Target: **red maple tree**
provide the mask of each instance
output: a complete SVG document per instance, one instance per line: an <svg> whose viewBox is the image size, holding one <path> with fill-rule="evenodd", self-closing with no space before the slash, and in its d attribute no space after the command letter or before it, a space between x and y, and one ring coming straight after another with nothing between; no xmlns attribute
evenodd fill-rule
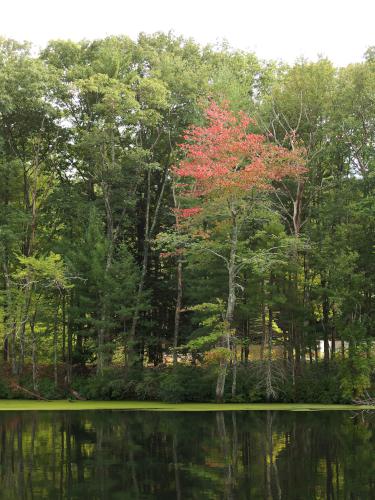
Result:
<svg viewBox="0 0 375 500"><path fill-rule="evenodd" d="M264 135L253 133L248 129L256 123L243 112L234 115L226 101L220 105L212 101L205 111L207 126L191 126L184 134L185 142L179 146L185 157L174 170L178 177L191 179L185 185L190 188L189 195L203 201L213 195L219 196L229 209L231 234L230 239L230 256L225 259L228 271L228 295L226 315L227 335L222 340L223 344L229 346L229 338L236 300L236 277L238 269L237 257L238 235L238 220L243 206L240 202L251 189L263 190L272 189L272 182L288 177L300 177L305 170L302 151L297 148L291 151L270 142ZM227 366L227 361L223 358L216 388L216 395L219 400L223 397ZM179 210L179 217L193 217L202 211L204 203L199 206Z"/></svg>
<svg viewBox="0 0 375 500"><path fill-rule="evenodd" d="M204 112L208 122L207 126L191 126L184 134L185 142L179 146L185 154L185 158L175 169L175 173L180 177L188 177L194 180L194 193L198 196L203 196L215 190L223 191L228 194L232 191L247 191L252 188L265 189L270 188L270 181L277 180L287 176L299 176L304 170L300 150L291 151L267 141L265 136L249 132L249 127L256 122L242 112L237 115L230 111L228 103L224 102L221 106L213 101ZM193 215L192 209L187 209L186 216Z"/></svg>

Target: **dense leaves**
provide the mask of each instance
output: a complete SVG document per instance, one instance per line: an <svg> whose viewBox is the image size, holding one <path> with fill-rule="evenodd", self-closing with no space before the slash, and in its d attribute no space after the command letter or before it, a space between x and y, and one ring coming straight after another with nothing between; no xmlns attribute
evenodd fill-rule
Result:
<svg viewBox="0 0 375 500"><path fill-rule="evenodd" d="M339 69L323 58L315 63L299 60L292 66L264 62L249 54L223 47L215 50L169 34L141 35L136 42L122 36L83 42L53 41L37 56L27 44L0 40L0 333L3 357L1 394L5 397L77 396L77 391L90 398L158 398L173 400L228 399L245 401L272 400L350 401L370 390L374 356L375 238L375 109L375 69L372 49L367 52L363 62Z"/></svg>

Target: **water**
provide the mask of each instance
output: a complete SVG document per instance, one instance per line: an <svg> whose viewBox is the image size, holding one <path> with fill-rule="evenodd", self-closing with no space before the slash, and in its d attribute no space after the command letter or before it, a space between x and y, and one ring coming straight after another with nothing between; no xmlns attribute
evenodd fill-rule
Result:
<svg viewBox="0 0 375 500"><path fill-rule="evenodd" d="M0 499L7 499L149 499L285 499L289 500L326 499L375 499L375 416L342 412L209 412L189 413L109 411L66 412L0 412Z"/></svg>

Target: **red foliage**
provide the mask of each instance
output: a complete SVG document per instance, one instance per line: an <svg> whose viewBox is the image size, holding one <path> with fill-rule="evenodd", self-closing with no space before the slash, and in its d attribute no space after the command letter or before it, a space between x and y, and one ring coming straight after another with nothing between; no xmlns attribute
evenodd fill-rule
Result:
<svg viewBox="0 0 375 500"><path fill-rule="evenodd" d="M261 189L268 189L272 180L279 180L288 176L297 176L304 172L303 162L299 151L291 151L266 141L266 137L259 134L249 133L249 126L255 122L242 112L237 115L231 112L226 101L220 106L213 101L205 112L208 126L191 126L184 135L185 142L179 146L186 156L185 160L181 161L175 172L179 177L187 177L194 180L194 196L198 197L214 191L229 191L248 190L254 187ZM200 209L190 209L180 210L181 217L190 217L196 214Z"/></svg>
<svg viewBox="0 0 375 500"><path fill-rule="evenodd" d="M187 218L196 215L201 212L202 209L199 207L193 207L191 208L186 208L184 209L176 208L172 210L176 217L176 219L179 217Z"/></svg>

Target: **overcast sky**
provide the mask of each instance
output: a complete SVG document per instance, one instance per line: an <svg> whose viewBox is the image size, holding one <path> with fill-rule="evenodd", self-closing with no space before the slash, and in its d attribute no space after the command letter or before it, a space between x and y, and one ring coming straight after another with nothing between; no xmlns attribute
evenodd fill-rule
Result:
<svg viewBox="0 0 375 500"><path fill-rule="evenodd" d="M114 34L125 34L135 39L139 32L173 31L202 43L213 43L225 39L234 47L253 51L261 58L281 59L292 62L301 55L313 60L320 54L328 57L338 66L362 60L363 54L368 47L375 44L375 0L184 0L2 0L0 11L0 36L32 41L38 46L44 46L49 39L69 38L74 40L100 38Z"/></svg>

